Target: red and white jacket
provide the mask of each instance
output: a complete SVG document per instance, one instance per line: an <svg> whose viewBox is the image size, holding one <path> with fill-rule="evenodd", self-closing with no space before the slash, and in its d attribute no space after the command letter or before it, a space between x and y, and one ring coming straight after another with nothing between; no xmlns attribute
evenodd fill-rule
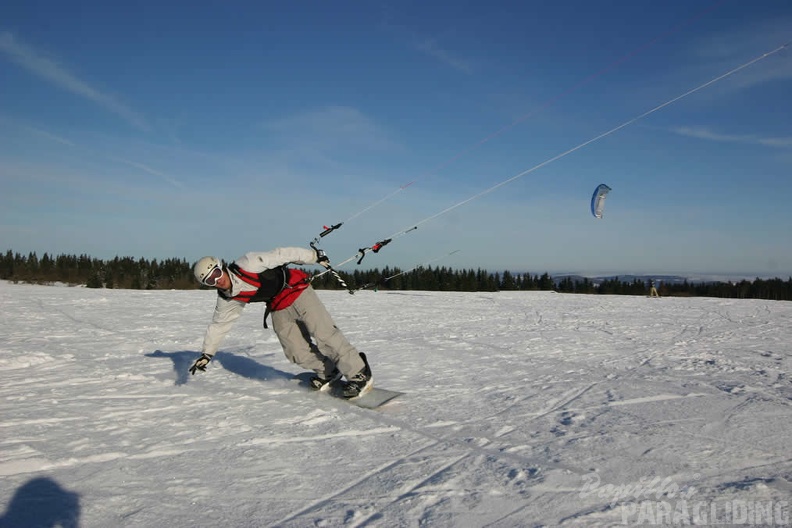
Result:
<svg viewBox="0 0 792 528"><path fill-rule="evenodd" d="M218 290L218 296L212 320L207 329L203 344L203 353L215 355L221 341L249 302L267 302L267 312L280 310L290 306L308 285L306 274L300 270L286 268L286 264L316 264L316 253L313 249L294 247L274 249L268 252L249 252L225 269L231 281L231 287L224 291Z"/></svg>

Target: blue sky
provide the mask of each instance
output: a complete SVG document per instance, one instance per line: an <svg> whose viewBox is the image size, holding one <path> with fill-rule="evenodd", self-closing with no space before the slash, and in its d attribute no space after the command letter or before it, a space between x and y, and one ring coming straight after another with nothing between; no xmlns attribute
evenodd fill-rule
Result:
<svg viewBox="0 0 792 528"><path fill-rule="evenodd" d="M306 245L327 225L344 221L344 226L321 241L335 263L351 259L359 249L394 236L382 251L366 255L361 268L432 265L532 272L733 274L792 277L792 47L773 52L792 39L792 5L787 0L494 2L176 2L167 0L120 5L110 2L11 1L0 6L0 249L22 252L196 259L208 253L232 259L248 251ZM585 143L769 52L774 53L593 142ZM590 193L603 181L612 187L602 220L589 213ZM353 272L355 260L341 268Z"/></svg>

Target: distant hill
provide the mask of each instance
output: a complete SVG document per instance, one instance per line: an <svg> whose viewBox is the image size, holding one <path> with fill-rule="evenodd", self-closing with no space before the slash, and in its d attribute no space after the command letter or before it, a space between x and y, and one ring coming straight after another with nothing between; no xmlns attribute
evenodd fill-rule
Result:
<svg viewBox="0 0 792 528"><path fill-rule="evenodd" d="M637 280L648 284L653 279L658 285L662 283L667 284L683 284L686 280L689 284L721 282L717 280L711 280L700 278L695 278L676 275L635 275L631 274L609 275L590 277L574 274L551 275L556 284L569 277L574 282L581 282L587 279L590 282L597 285L609 280L618 279L620 282L631 283Z"/></svg>

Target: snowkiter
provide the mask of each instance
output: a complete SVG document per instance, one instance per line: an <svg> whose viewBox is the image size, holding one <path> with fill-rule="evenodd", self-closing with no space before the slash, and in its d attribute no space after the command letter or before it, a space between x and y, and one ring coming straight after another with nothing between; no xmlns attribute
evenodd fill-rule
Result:
<svg viewBox="0 0 792 528"><path fill-rule="evenodd" d="M373 379L370 368L365 358L345 337L337 327L302 270L289 268L288 264L304 265L317 263L329 268L329 260L323 250L295 247L285 247L266 252L250 252L228 265L213 256L202 257L193 267L194 276L202 284L217 289L217 299L212 320L206 331L201 355L189 369L193 375L199 370L204 371L216 352L222 339L228 332L247 304L253 302L265 302L267 307L264 316L265 329L267 315L271 313L272 325L287 358L292 362L316 373L309 382L314 390L329 390L331 382L345 378L343 393L346 398L357 397L371 388Z"/></svg>
<svg viewBox="0 0 792 528"><path fill-rule="evenodd" d="M650 283L650 297L658 297L659 299L659 294L657 288L656 290L655 281L652 279Z"/></svg>

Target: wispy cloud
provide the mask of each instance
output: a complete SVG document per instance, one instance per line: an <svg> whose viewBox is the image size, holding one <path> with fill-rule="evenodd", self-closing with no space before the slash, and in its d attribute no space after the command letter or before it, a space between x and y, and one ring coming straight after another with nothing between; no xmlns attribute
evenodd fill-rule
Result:
<svg viewBox="0 0 792 528"><path fill-rule="evenodd" d="M719 133L712 130L706 127L676 127L671 129L672 132L679 135L710 141L734 143L753 144L776 148L792 148L792 137L764 137L750 134L746 135L735 135Z"/></svg>
<svg viewBox="0 0 792 528"><path fill-rule="evenodd" d="M426 55L456 70L466 74L474 74L474 67L472 62L450 51L439 43L439 37L426 37L419 34L396 21L398 9L393 9L384 1L380 6L380 28L395 35L409 47Z"/></svg>
<svg viewBox="0 0 792 528"><path fill-rule="evenodd" d="M23 128L28 131L40 136L67 146L76 147L75 143L59 136L31 126L24 126Z"/></svg>
<svg viewBox="0 0 792 528"><path fill-rule="evenodd" d="M144 131L149 131L150 127L144 118L112 96L96 89L51 59L29 46L19 41L14 35L7 31L1 31L0 36L0 52L4 53L8 58L22 67L56 86L93 102L122 118L133 126Z"/></svg>
<svg viewBox="0 0 792 528"><path fill-rule="evenodd" d="M414 40L414 45L416 49L437 60L461 72L468 74L472 74L474 70L471 62L453 54L439 45L436 39L430 38Z"/></svg>
<svg viewBox="0 0 792 528"><path fill-rule="evenodd" d="M159 177L176 187L181 188L185 188L182 183L171 176L163 172L150 167L144 164L122 158L114 157L108 157L110 160L127 165L140 170L154 176Z"/></svg>
<svg viewBox="0 0 792 528"><path fill-rule="evenodd" d="M93 156L128 166L157 177L178 188L185 188L184 184L174 177L160 170L153 168L149 165L131 160L127 158L108 154L104 151L94 148L86 147L56 134L28 125L21 124L16 126L26 131L49 141L55 142L75 149L83 153L87 153ZM4 122L9 123L9 121L0 119L0 122Z"/></svg>
<svg viewBox="0 0 792 528"><path fill-rule="evenodd" d="M278 136L290 142L297 141L316 146L323 145L327 148L339 148L343 146L362 147L374 150L385 150L393 148L395 144L387 135L386 131L373 120L355 108L344 106L328 106L323 108L304 112L281 119L264 122L261 126L266 130L276 132Z"/></svg>
<svg viewBox="0 0 792 528"><path fill-rule="evenodd" d="M791 37L792 17L786 16L746 24L741 22L733 30L715 34L708 34L699 38L694 49L695 57L708 62L722 62L724 66L738 63L762 51L766 52L789 43ZM792 63L781 53L774 57L742 72L731 80L734 87L744 89L774 81L792 79Z"/></svg>

